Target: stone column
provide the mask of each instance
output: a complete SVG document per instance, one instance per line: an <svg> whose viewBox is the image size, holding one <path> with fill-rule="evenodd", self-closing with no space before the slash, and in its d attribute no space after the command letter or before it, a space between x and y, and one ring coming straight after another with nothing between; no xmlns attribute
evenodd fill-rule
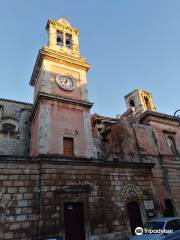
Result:
<svg viewBox="0 0 180 240"><path fill-rule="evenodd" d="M63 32L63 46L65 49L66 45L66 34L67 33Z"/></svg>
<svg viewBox="0 0 180 240"><path fill-rule="evenodd" d="M48 45L51 49L52 48L56 47L56 30L50 23L49 30L49 34Z"/></svg>
<svg viewBox="0 0 180 240"><path fill-rule="evenodd" d="M78 35L76 34L72 34L72 49L74 54L78 56L80 56L79 45L78 39Z"/></svg>

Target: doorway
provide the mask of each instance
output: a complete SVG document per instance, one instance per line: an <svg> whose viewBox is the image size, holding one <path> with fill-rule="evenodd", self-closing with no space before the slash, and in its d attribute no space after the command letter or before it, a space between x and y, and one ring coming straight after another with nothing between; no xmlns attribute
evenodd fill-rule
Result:
<svg viewBox="0 0 180 240"><path fill-rule="evenodd" d="M164 212L163 215L165 217L174 217L175 216L174 211L174 209L171 199L164 199L165 204L165 208L166 207Z"/></svg>
<svg viewBox="0 0 180 240"><path fill-rule="evenodd" d="M137 227L141 227L143 226L142 221L140 209L139 204L138 202L132 201L134 202L129 202L127 205L127 210L128 218L130 223L132 235L135 235L135 230Z"/></svg>
<svg viewBox="0 0 180 240"><path fill-rule="evenodd" d="M63 146L64 148L63 153L65 157L73 157L74 155L74 143L73 138L64 137L63 140Z"/></svg>
<svg viewBox="0 0 180 240"><path fill-rule="evenodd" d="M84 210L83 203L81 202L70 202L68 203L64 203L64 217L65 235L65 240L85 240L85 231L84 214Z"/></svg>

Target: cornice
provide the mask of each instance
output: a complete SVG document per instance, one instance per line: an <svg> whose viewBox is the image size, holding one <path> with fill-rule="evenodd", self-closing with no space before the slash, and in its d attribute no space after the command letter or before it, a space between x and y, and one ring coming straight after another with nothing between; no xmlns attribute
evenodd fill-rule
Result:
<svg viewBox="0 0 180 240"><path fill-rule="evenodd" d="M84 107L82 108L90 109L93 105L93 103L85 101L69 98L55 95L46 93L41 93L43 92L39 93L36 99L33 110L32 109L32 113L30 119L32 119L36 111L38 105L40 104L41 100L45 99L46 100L56 101L67 104L71 104L77 106Z"/></svg>
<svg viewBox="0 0 180 240"><path fill-rule="evenodd" d="M58 19L60 20L49 19L46 26L46 30L48 30L50 25L54 26L55 28L57 27L61 29L62 28L69 30L74 33L74 34L79 35L79 30L72 27L70 23L66 20L62 18Z"/></svg>
<svg viewBox="0 0 180 240"><path fill-rule="evenodd" d="M61 52L58 52L54 50L47 47L43 47L41 50L40 48L36 61L31 78L30 83L31 86L34 86L35 79L36 79L39 73L43 59L46 59L70 66L71 66L88 71L90 67L90 64L87 63L85 59L81 57L77 57L72 55Z"/></svg>
<svg viewBox="0 0 180 240"><path fill-rule="evenodd" d="M22 102L23 101L14 100L10 99L0 98L0 101L10 102L18 104L26 105L30 107L34 106L33 105L32 103Z"/></svg>
<svg viewBox="0 0 180 240"><path fill-rule="evenodd" d="M176 123L174 122L179 123L175 117L171 115L161 113L152 111L146 111L142 113L137 119L140 123L146 123L150 121L158 122L159 123L163 123L163 121L170 121L174 124L173 125Z"/></svg>
<svg viewBox="0 0 180 240"><path fill-rule="evenodd" d="M43 163L52 165L55 164L61 165L82 166L91 166L117 168L141 169L151 169L156 165L153 163L149 163L131 162L119 161L121 162L104 161L101 159L96 159L80 158L76 157L72 158L66 158L63 156L44 155L40 155L36 157L24 156L12 156L0 155L0 163L15 163L13 164L19 163L23 163L32 164L36 163L41 164Z"/></svg>

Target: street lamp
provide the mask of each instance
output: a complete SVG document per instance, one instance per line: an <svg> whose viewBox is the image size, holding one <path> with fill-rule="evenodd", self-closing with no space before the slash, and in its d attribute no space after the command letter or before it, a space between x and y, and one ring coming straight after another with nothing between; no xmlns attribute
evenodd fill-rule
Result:
<svg viewBox="0 0 180 240"><path fill-rule="evenodd" d="M179 109L175 111L174 116L177 120L178 122L179 120L179 127L180 125L180 109Z"/></svg>

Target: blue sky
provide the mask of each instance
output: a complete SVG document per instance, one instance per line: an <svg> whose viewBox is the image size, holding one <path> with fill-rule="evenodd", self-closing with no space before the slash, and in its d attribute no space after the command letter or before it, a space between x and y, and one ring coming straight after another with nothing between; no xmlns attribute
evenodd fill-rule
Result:
<svg viewBox="0 0 180 240"><path fill-rule="evenodd" d="M0 80L0 97L32 102L33 89L29 86L29 82L39 48L47 43L47 35L45 29L48 18L58 19L63 16L75 27L80 29L80 43L81 55L86 58L91 65L91 69L88 74L88 78L89 98L94 104L92 111L103 115L114 116L125 111L126 107L124 101L124 96L133 90L138 88L150 91L153 95L157 111L166 113L173 114L176 109L180 108L180 6L180 0L93 0L89 1L79 0L32 0L28 1L24 0L0 0L0 26L1 32L0 37L0 66L1 71Z"/></svg>

